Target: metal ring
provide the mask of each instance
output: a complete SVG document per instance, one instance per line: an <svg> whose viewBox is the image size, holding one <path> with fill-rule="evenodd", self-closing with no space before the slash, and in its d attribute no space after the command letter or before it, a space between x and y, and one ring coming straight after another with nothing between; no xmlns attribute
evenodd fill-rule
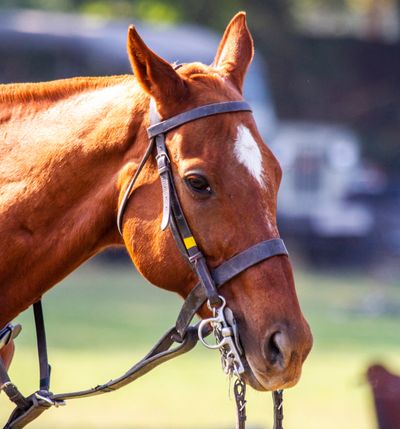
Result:
<svg viewBox="0 0 400 429"><path fill-rule="evenodd" d="M202 344L206 347L210 349L219 349L222 345L225 339L222 340L221 343L217 343L216 345L212 345L208 343L204 340L203 333L203 328L209 324L211 325L211 323L220 321L219 320L219 319L215 317L216 318L211 318L202 320L199 325L198 330L198 337Z"/></svg>
<svg viewBox="0 0 400 429"><path fill-rule="evenodd" d="M226 300L220 294L219 297L222 304L218 307L211 307L209 300L207 301L207 305L209 309L213 312L213 317L206 319L202 320L199 325L198 330L198 337L202 344L206 347L210 349L219 349L227 343L227 339L223 337L222 341L214 345L208 344L204 339L203 334L203 330L208 324L212 328L213 323L217 324L221 324L225 321L223 311L226 305Z"/></svg>

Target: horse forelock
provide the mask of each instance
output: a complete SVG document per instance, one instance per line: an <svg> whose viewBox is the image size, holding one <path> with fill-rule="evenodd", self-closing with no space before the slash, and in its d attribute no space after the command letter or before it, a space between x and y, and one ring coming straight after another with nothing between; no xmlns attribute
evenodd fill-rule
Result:
<svg viewBox="0 0 400 429"><path fill-rule="evenodd" d="M241 98L241 94L236 90L229 80L225 79L222 73L211 65L207 65L197 62L182 65L178 70L178 72L186 81L189 87L189 96L192 102L195 102L196 104L209 102L235 100Z"/></svg>

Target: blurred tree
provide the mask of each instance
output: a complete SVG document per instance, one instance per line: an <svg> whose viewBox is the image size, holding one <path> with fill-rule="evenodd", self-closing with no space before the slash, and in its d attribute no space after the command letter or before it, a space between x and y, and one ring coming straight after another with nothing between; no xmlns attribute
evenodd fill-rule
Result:
<svg viewBox="0 0 400 429"><path fill-rule="evenodd" d="M395 0L396 7L397 11L396 10L397 14L397 18L399 29L400 27L400 0Z"/></svg>
<svg viewBox="0 0 400 429"><path fill-rule="evenodd" d="M0 0L0 8L13 8L20 7L77 12L125 19L150 21L187 22L207 26L221 32L235 13L240 10L247 10L249 24L259 52L267 58L272 91L279 115L285 118L344 122L354 126L362 133L367 151L373 159L378 159L389 169L400 171L398 143L400 97L398 93L398 77L400 44L387 45L374 36L369 42L354 39L322 36L307 36L299 34L297 25L300 14L306 14L317 9L324 11L336 11L366 14L370 11L371 29L376 28L377 15L372 13L373 7L397 7L397 17L400 25L400 0L178 0ZM356 115L356 111L367 112Z"/></svg>

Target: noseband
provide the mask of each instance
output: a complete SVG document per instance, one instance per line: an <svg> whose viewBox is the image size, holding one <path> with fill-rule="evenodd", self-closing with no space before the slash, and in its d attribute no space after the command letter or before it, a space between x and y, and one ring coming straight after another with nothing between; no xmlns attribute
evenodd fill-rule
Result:
<svg viewBox="0 0 400 429"><path fill-rule="evenodd" d="M237 112L251 112L250 106L244 101L228 101L198 107L159 122L150 125L147 131L150 142L136 172L130 181L123 196L118 210L117 221L118 229L122 236L123 217L135 184L145 164L154 151L161 183L163 206L161 229L169 227L179 250L196 274L199 282L188 295L178 316L175 326L168 331L145 357L121 376L108 382L87 390L58 394L54 394L49 391L50 373L47 357L46 341L41 301L34 304L34 308L40 367L40 389L26 398L11 381L0 358L0 387L16 405L15 409L4 429L18 429L23 427L51 406L63 405L65 400L96 395L113 391L135 380L160 364L192 349L199 340L209 348L217 348L221 351L223 369L226 373L237 377L234 387L238 418L237 429L244 428L246 416L245 411L245 385L241 377L245 370L244 352L241 345L233 313L227 306L225 300L217 291L221 286L247 269L265 260L278 255L288 255L284 242L279 238L262 241L237 254L214 269L209 269L204 255L199 248L187 222L178 197L172 173L170 160L165 142L166 133L184 124L206 117ZM282 391L273 392L275 416L274 429L282 428ZM19 325L14 326L10 324L0 331L0 349L14 338L20 331ZM195 326L190 326L192 319L206 301L214 316L204 320ZM217 345L210 345L203 338L212 331L215 336Z"/></svg>

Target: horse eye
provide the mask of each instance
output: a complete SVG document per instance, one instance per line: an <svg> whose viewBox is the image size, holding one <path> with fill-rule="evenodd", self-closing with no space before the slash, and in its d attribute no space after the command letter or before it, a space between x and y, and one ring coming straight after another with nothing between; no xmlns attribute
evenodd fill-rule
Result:
<svg viewBox="0 0 400 429"><path fill-rule="evenodd" d="M190 189L198 193L207 194L211 194L212 192L211 187L208 182L206 178L200 175L196 174L190 174L185 177L185 182Z"/></svg>

